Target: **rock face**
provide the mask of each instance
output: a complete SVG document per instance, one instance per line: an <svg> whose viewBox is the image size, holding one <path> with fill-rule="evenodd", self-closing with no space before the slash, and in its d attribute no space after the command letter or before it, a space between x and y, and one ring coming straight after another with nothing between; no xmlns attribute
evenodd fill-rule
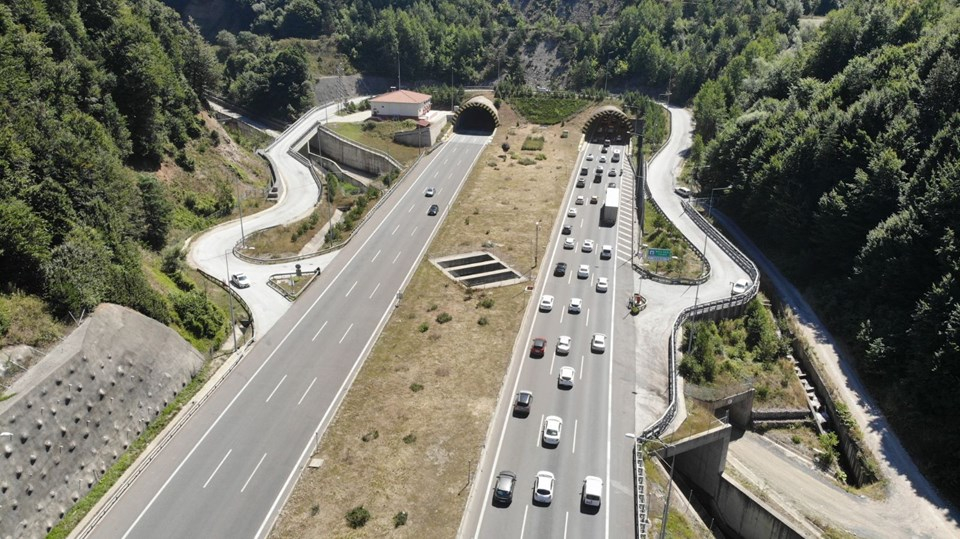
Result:
<svg viewBox="0 0 960 539"><path fill-rule="evenodd" d="M203 364L203 357L173 330L132 310L112 304L103 304L58 346L5 392L14 395L0 404L0 538L43 537L65 514L74 503L94 486L113 463L187 384Z"/></svg>

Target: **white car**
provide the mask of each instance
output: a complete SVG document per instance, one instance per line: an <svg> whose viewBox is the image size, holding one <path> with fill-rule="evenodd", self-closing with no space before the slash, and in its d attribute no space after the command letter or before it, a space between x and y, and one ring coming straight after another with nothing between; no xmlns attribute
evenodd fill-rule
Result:
<svg viewBox="0 0 960 539"><path fill-rule="evenodd" d="M600 293L605 293L608 289L608 278L604 277L599 277L596 284L596 291Z"/></svg>
<svg viewBox="0 0 960 539"><path fill-rule="evenodd" d="M590 204L598 204L598 196L596 195L592 195L590 200Z"/></svg>
<svg viewBox="0 0 960 539"><path fill-rule="evenodd" d="M436 194L435 188L431 187L430 187L426 189L425 194L426 197L432 197Z"/></svg>
<svg viewBox="0 0 960 539"><path fill-rule="evenodd" d="M563 246L564 249L571 250L575 248L576 242L574 238L570 237L566 238L565 238Z"/></svg>
<svg viewBox="0 0 960 539"><path fill-rule="evenodd" d="M741 279L732 284L731 295L736 295L745 293L750 287L752 283L749 279Z"/></svg>
<svg viewBox="0 0 960 539"><path fill-rule="evenodd" d="M577 205L583 205L585 201L585 200L584 196L580 195L578 196L577 197L575 203Z"/></svg>
<svg viewBox="0 0 960 539"><path fill-rule="evenodd" d="M603 163L604 163L608 160L606 160L606 156L602 155L601 155L598 161L598 162Z"/></svg>
<svg viewBox="0 0 960 539"><path fill-rule="evenodd" d="M606 343L606 336L603 334L597 333L593 335L591 343L591 349L593 352L602 353L605 351Z"/></svg>
<svg viewBox="0 0 960 539"><path fill-rule="evenodd" d="M591 154L587 154L586 159L586 161L592 161L594 160L594 156L591 152Z"/></svg>
<svg viewBox="0 0 960 539"><path fill-rule="evenodd" d="M580 279L588 279L590 270L589 265L583 264L579 266L577 277Z"/></svg>
<svg viewBox="0 0 960 539"><path fill-rule="evenodd" d="M534 487L533 499L534 503L549 504L552 502L555 479L554 474L548 471L539 471L536 476Z"/></svg>
<svg viewBox="0 0 960 539"><path fill-rule="evenodd" d="M593 240L588 239L583 241L582 249L581 249L583 253L588 253L592 252L595 244L594 244Z"/></svg>
<svg viewBox="0 0 960 539"><path fill-rule="evenodd" d="M582 309L582 298L571 298L568 310L569 313L574 314L579 314Z"/></svg>
<svg viewBox="0 0 960 539"><path fill-rule="evenodd" d="M564 366L560 368L558 379L558 386L561 387L571 388L574 386L575 370L573 367L568 366Z"/></svg>
<svg viewBox="0 0 960 539"><path fill-rule="evenodd" d="M544 445L555 445L559 444L563 422L561 418L557 416L547 416L544 421L542 438Z"/></svg>
<svg viewBox="0 0 960 539"><path fill-rule="evenodd" d="M586 476L582 488L582 504L589 506L600 506L603 487L603 481L599 477L593 476Z"/></svg>
<svg viewBox="0 0 960 539"><path fill-rule="evenodd" d="M559 337L557 342L556 349L556 353L559 355L566 355L570 352L571 348L572 340L570 336L564 336Z"/></svg>
<svg viewBox="0 0 960 539"><path fill-rule="evenodd" d="M237 288L245 288L250 287L250 282L248 277L243 273L236 273L231 276L230 282Z"/></svg>
<svg viewBox="0 0 960 539"><path fill-rule="evenodd" d="M575 208L569 208L568 210L567 217L568 217L572 218L577 216L577 209Z"/></svg>
<svg viewBox="0 0 960 539"><path fill-rule="evenodd" d="M540 300L539 309L544 312L548 312L552 310L554 303L554 296L550 295L543 295Z"/></svg>
<svg viewBox="0 0 960 539"><path fill-rule="evenodd" d="M604 260L612 258L612 245L602 245L600 252L600 260Z"/></svg>
<svg viewBox="0 0 960 539"><path fill-rule="evenodd" d="M675 188L675 193L679 196L683 198L689 198L691 195L691 191L689 188L680 186L682 187L679 187Z"/></svg>

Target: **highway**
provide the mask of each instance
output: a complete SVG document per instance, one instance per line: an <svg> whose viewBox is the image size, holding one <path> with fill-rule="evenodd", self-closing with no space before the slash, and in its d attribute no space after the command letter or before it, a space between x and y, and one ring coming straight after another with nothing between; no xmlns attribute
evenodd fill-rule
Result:
<svg viewBox="0 0 960 539"><path fill-rule="evenodd" d="M89 536L107 538L264 537L293 487L306 458L317 443L361 365L394 308L397 295L407 283L490 137L455 135L430 156L426 157L320 277L256 344L173 436L100 517ZM430 204L440 205L439 216L427 216ZM426 187L436 187L435 197L424 197Z"/></svg>

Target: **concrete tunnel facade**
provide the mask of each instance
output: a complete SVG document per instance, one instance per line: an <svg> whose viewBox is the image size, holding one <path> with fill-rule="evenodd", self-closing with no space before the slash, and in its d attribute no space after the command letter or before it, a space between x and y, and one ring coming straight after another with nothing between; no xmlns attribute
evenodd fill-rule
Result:
<svg viewBox="0 0 960 539"><path fill-rule="evenodd" d="M459 109L454 118L454 131L458 133L478 133L487 134L491 133L500 125L498 112L491 101L487 98L483 96L475 96L465 102Z"/></svg>
<svg viewBox="0 0 960 539"><path fill-rule="evenodd" d="M625 113L615 106L609 105L605 105L597 110L585 123L582 129L588 140L593 140L598 141L607 138L615 138L609 135L615 135L628 136L633 130L633 122Z"/></svg>

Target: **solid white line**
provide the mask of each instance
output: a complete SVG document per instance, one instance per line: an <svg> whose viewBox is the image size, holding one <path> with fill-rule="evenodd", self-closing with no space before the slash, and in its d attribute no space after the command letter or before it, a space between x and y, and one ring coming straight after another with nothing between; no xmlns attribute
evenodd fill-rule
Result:
<svg viewBox="0 0 960 539"><path fill-rule="evenodd" d="M574 431L572 449L572 453L576 454L575 453L576 443L576 438L578 426L578 420L575 420Z"/></svg>
<svg viewBox="0 0 960 539"><path fill-rule="evenodd" d="M342 343L349 332L352 328L354 324L352 322L339 341L338 344L342 344Z"/></svg>
<svg viewBox="0 0 960 539"><path fill-rule="evenodd" d="M231 453L233 449L230 449L224 456L218 465L213 471L205 483L204 483L202 488L205 489L213 478L217 472Z"/></svg>
<svg viewBox="0 0 960 539"><path fill-rule="evenodd" d="M264 460L268 453L264 453L260 460L242 487L240 492L243 493L245 489L248 485Z"/></svg>
<svg viewBox="0 0 960 539"><path fill-rule="evenodd" d="M306 396L317 380L317 379L318 378L314 377L310 384L301 397L297 404L299 406L303 401Z"/></svg>
<svg viewBox="0 0 960 539"><path fill-rule="evenodd" d="M287 375L284 375L270 394L264 403L268 403L270 401L272 397L283 382L286 379Z"/></svg>
<svg viewBox="0 0 960 539"><path fill-rule="evenodd" d="M581 360L579 372L579 379L583 380L582 379L583 375L584 356L582 354L581 359Z"/></svg>
<svg viewBox="0 0 960 539"><path fill-rule="evenodd" d="M414 228L411 232L411 237L414 236L418 228L419 227L414 227Z"/></svg>
<svg viewBox="0 0 960 539"><path fill-rule="evenodd" d="M549 373L550 374L552 375L554 364L554 362L556 358L556 354L555 352L552 356Z"/></svg>
<svg viewBox="0 0 960 539"><path fill-rule="evenodd" d="M312 341L316 341L315 340L319 335L327 324L328 321L325 321L321 327L316 333L312 339Z"/></svg>
<svg viewBox="0 0 960 539"><path fill-rule="evenodd" d="M345 295L344 297L348 297L356 285L357 285L358 281L355 281L348 291Z"/></svg>
<svg viewBox="0 0 960 539"><path fill-rule="evenodd" d="M564 539L566 539L567 535L568 520L569 516L569 512L565 512L564 531L564 536L563 534Z"/></svg>
<svg viewBox="0 0 960 539"><path fill-rule="evenodd" d="M371 260L370 263L374 262L381 252L383 250L378 250L378 251L375 255Z"/></svg>
<svg viewBox="0 0 960 539"><path fill-rule="evenodd" d="M521 530L520 533L520 539L522 539L524 534L527 517L527 513L530 505L526 505L525 508L524 513Z"/></svg>
<svg viewBox="0 0 960 539"><path fill-rule="evenodd" d="M391 235L394 235L397 231L401 225L399 223L391 233Z"/></svg>
<svg viewBox="0 0 960 539"><path fill-rule="evenodd" d="M372 298L378 289L381 283L378 282L378 283L373 291L368 298L368 299L372 299Z"/></svg>
<svg viewBox="0 0 960 539"><path fill-rule="evenodd" d="M392 263L395 264L402 252L403 251L399 251L394 259Z"/></svg>
<svg viewBox="0 0 960 539"><path fill-rule="evenodd" d="M541 413L541 419L539 424L535 446L540 447L541 434L545 415Z"/></svg>

